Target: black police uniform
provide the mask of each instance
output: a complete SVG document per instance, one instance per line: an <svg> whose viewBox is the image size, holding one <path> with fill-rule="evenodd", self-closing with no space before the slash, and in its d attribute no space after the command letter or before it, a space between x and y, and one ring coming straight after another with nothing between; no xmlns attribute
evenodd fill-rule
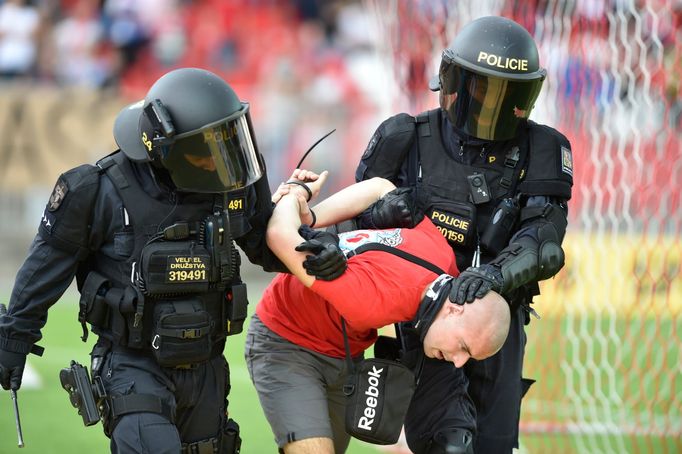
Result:
<svg viewBox="0 0 682 454"><path fill-rule="evenodd" d="M227 400L230 388L228 364L222 354L226 336L240 332L246 312L246 291L239 275L239 256L230 239L223 250L211 249L207 224L221 220L214 214L233 206L225 232L229 232L252 261L275 271L285 269L263 244L265 227L270 213L269 189L265 175L258 183L267 202L258 205L255 187L249 187L223 198L223 194L196 194L176 192L159 179L159 170L152 171L151 164L131 162L119 151L91 166L81 166L60 176L42 218L39 231L16 280L10 303L10 314L0 323L0 345L12 351L27 353L40 338L49 307L56 302L76 275L81 296L81 322L89 322L99 339L93 350L93 376L100 376L108 395L109 413L104 415L105 431L112 439L112 452L129 452L143 447L150 452L179 452L181 440L185 449L212 449L222 443L220 452L237 452L239 440L237 425L227 416ZM130 276L139 283L141 267L145 267L147 295L135 289ZM177 224L189 226L187 234L179 227L163 230ZM155 430L138 432L138 427L155 426ZM179 351L166 350L172 343L179 347Z"/></svg>
<svg viewBox="0 0 682 454"><path fill-rule="evenodd" d="M113 133L120 150L98 161L96 166L83 165L60 176L46 208L29 256L18 274L8 314L0 319L0 385L18 389L27 352L41 353L35 344L46 321L48 308L61 296L75 275L81 295L79 315L85 341L88 323L99 338L91 354L94 392L76 363L59 373L61 382L78 406L86 425L99 421L98 408L113 452L188 452L238 453L240 445L238 425L228 417L227 399L230 389L228 366L222 354L227 336L241 332L247 312L246 288L239 275L240 258L235 241L252 261L271 271L287 270L265 245L265 233L272 206L266 170L253 133L248 103L242 102L226 82L211 72L196 68L180 68L164 75L152 85L144 100L123 108L115 120ZM332 279L345 270L345 259L333 237L328 241L319 237L309 245L309 271L317 277Z"/></svg>
<svg viewBox="0 0 682 454"><path fill-rule="evenodd" d="M486 141L457 133L441 108L414 116L399 114L383 122L373 136L356 171L358 181L378 176L389 179L399 187L416 187L421 198L427 198L426 213L448 240L456 254L458 269L464 270L472 265L476 255L482 264L491 261L514 238L525 235L537 237L537 227L552 222L562 237L566 226L565 201L571 197L572 167L570 145L567 139L554 129L527 121L521 123L514 138L501 141ZM524 323L528 323L531 299L538 291L536 279L505 294L512 308L512 320L508 337L500 352L484 361L471 360L460 370L448 362L426 359L406 421L407 440L412 450L417 453L428 452L433 439L447 435L450 429L464 429L476 434L476 453L510 452L518 443L518 425L521 399L532 381L521 378L525 342ZM401 332L405 350L421 348L417 338L406 329ZM520 213L498 219L493 213L505 213L505 204L520 203ZM485 231L498 232L491 238Z"/></svg>

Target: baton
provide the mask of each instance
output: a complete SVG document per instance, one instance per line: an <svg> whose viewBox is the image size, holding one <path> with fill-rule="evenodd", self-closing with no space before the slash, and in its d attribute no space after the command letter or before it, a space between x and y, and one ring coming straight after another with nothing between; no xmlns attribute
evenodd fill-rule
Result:
<svg viewBox="0 0 682 454"><path fill-rule="evenodd" d="M24 444L22 432L20 420L18 404L16 390L10 389L10 393L14 408L15 417L15 421L18 438L18 447L20 448L24 447ZM7 314L7 308L4 304L0 303L0 316Z"/></svg>
<svg viewBox="0 0 682 454"><path fill-rule="evenodd" d="M15 390L11 389L10 393L14 406L15 420L18 439L18 447L23 449L24 445L21 424L20 420L18 403L17 398L17 394Z"/></svg>

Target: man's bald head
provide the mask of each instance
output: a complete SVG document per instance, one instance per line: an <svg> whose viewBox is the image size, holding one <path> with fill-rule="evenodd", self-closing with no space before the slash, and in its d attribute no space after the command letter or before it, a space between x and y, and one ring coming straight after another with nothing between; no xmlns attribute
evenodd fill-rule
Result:
<svg viewBox="0 0 682 454"><path fill-rule="evenodd" d="M463 306L465 310L464 316L466 323L475 327L479 337L486 345L484 349L485 358L491 356L499 351L507 338L511 318L509 305L503 297L494 291L490 291L483 297Z"/></svg>
<svg viewBox="0 0 682 454"><path fill-rule="evenodd" d="M511 316L509 306L505 299L497 293L491 291L483 297L465 305L458 305L447 299L440 309L424 338L424 350L427 356L453 362L457 367L461 367L470 358L481 360L491 356L501 349L508 334Z"/></svg>

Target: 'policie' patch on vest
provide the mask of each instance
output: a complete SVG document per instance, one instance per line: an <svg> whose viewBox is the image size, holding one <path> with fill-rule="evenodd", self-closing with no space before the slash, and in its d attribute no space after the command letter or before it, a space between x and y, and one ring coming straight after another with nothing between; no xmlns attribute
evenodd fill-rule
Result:
<svg viewBox="0 0 682 454"><path fill-rule="evenodd" d="M55 186L49 199L48 206L48 211L52 212L56 211L60 206L69 190L67 185L65 181L60 178L57 182Z"/></svg>
<svg viewBox="0 0 682 454"><path fill-rule="evenodd" d="M573 176L573 166L572 153L570 149L563 146L561 148L561 168L563 172L569 175Z"/></svg>
<svg viewBox="0 0 682 454"><path fill-rule="evenodd" d="M452 244L457 245L469 245L472 238L472 220L470 216L439 208L433 208L428 214L428 216L447 241Z"/></svg>
<svg viewBox="0 0 682 454"><path fill-rule="evenodd" d="M209 263L209 256L185 256L173 255L168 257L165 280L166 283L204 282L208 282L208 278L207 271Z"/></svg>
<svg viewBox="0 0 682 454"><path fill-rule="evenodd" d="M366 159L372 156L372 154L373 154L377 144L381 138L381 134L379 130L377 130L373 135L370 140L367 147L364 152L361 159Z"/></svg>

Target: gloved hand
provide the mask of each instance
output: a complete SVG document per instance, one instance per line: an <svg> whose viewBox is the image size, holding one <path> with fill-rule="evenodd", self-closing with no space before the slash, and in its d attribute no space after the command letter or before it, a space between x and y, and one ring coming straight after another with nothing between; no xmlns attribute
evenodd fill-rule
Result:
<svg viewBox="0 0 682 454"><path fill-rule="evenodd" d="M22 353L18 353L0 349L0 384L3 389L7 390L11 389L16 390L20 388L27 355Z"/></svg>
<svg viewBox="0 0 682 454"><path fill-rule="evenodd" d="M393 190L385 195L380 199L369 207L363 214L365 216L369 215L369 219L363 219L362 224L370 228L382 229L387 228L413 228L423 219L424 213L420 203L417 201L416 189L408 187L401 187Z"/></svg>
<svg viewBox="0 0 682 454"><path fill-rule="evenodd" d="M301 234L306 240L295 248L298 252L309 252L313 254L308 256L303 263L303 267L305 268L308 275L314 276L318 279L329 281L336 279L343 274L347 267L347 261L345 256L339 247L339 239L337 235L329 232L312 230L304 228L305 234Z"/></svg>
<svg viewBox="0 0 682 454"><path fill-rule="evenodd" d="M477 267L469 267L456 278L454 279L450 293L450 300L454 303L461 305L472 302L477 298L481 298L492 290L499 293L504 288L504 280L500 269L496 266L488 264L484 264Z"/></svg>

